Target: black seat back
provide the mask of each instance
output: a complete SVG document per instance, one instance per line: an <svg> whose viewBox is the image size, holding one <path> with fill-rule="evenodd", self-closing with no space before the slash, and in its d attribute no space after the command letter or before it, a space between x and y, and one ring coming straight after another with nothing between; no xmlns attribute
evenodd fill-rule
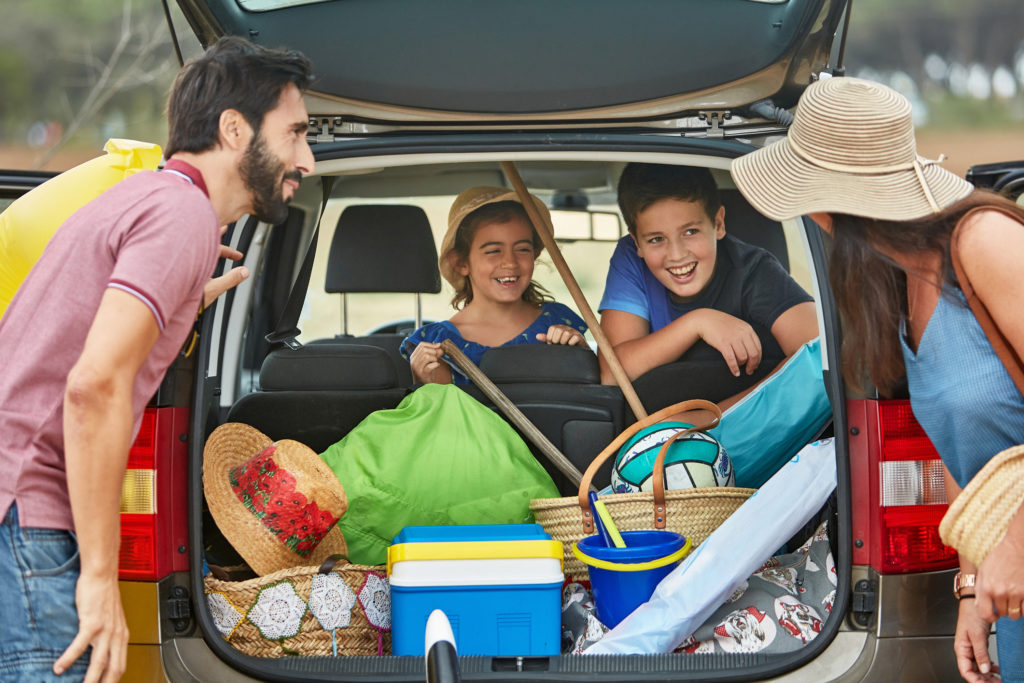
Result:
<svg viewBox="0 0 1024 683"><path fill-rule="evenodd" d="M761 247L773 254L788 272L790 266L786 240L782 225L778 222L768 218L754 209L737 189L721 189L720 195L725 211L726 232L749 244Z"/></svg>
<svg viewBox="0 0 1024 683"><path fill-rule="evenodd" d="M421 323L419 296L424 293L438 293L441 289L437 252L429 220L421 207L410 205L352 205L344 209L339 218L331 244L326 273L325 292L342 294L342 334L330 341L344 343L376 346L386 351L394 362L400 386L411 386L412 378L407 361L400 356L399 345L408 332L400 331L351 337L348 332L345 295L349 293L409 293L415 295L416 312L414 321L409 324L410 332Z"/></svg>
<svg viewBox="0 0 1024 683"><path fill-rule="evenodd" d="M241 397L229 410L227 421L241 422L257 428L272 439L295 439L320 453L340 439L374 410L395 408L409 391L399 381L393 361L382 348L352 344L320 343L293 349L285 347L274 351L265 358L260 375L260 390Z"/></svg>
<svg viewBox="0 0 1024 683"><path fill-rule="evenodd" d="M627 410L624 398L618 387L601 385L597 357L590 349L566 346L531 344L492 348L483 355L479 368L552 443L582 472L606 445L625 428ZM563 494L572 495L577 489L530 443L536 456L549 472ZM600 488L610 482L610 460L596 474L594 481ZM474 385L465 390L486 405L496 409L492 402Z"/></svg>

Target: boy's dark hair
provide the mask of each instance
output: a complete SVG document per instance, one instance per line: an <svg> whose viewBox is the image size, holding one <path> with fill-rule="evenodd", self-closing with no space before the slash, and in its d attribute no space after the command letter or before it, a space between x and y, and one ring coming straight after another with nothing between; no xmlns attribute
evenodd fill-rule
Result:
<svg viewBox="0 0 1024 683"><path fill-rule="evenodd" d="M709 217L713 220L722 204L716 183L708 169L699 167L643 163L628 163L620 177L618 185L618 202L629 232L635 236L637 227L637 216L659 200L670 199L700 203Z"/></svg>
<svg viewBox="0 0 1024 683"><path fill-rule="evenodd" d="M461 262L468 262L471 245L477 230L485 224L509 222L514 219L519 219L531 226L532 240L535 257L543 250L543 243L536 231L532 229L532 223L523 205L518 202L510 200L487 204L469 213L459 224L451 250ZM523 300L538 306L548 301L553 301L553 297L540 285L532 280L521 295ZM469 277L464 277L461 287L457 287L451 303L454 309L459 309L473 300L472 286Z"/></svg>
<svg viewBox="0 0 1024 683"><path fill-rule="evenodd" d="M218 127L221 113L229 108L238 110L255 132L259 131L265 114L277 106L283 89L289 83L295 84L301 92L307 88L312 79L312 68L308 59L298 51L267 49L235 36L225 36L199 57L187 63L176 76L168 101L168 140L164 153L166 158L180 151L198 153L213 149L219 141Z"/></svg>

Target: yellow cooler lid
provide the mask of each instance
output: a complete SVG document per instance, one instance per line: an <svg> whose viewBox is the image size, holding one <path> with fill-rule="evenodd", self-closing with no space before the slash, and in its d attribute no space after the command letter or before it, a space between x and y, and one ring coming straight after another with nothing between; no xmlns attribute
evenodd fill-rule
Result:
<svg viewBox="0 0 1024 683"><path fill-rule="evenodd" d="M409 561L502 559L558 559L560 568L563 558L563 544L555 540L513 540L511 541L473 541L400 543L389 546L387 553L387 574L391 574L393 565L398 562Z"/></svg>

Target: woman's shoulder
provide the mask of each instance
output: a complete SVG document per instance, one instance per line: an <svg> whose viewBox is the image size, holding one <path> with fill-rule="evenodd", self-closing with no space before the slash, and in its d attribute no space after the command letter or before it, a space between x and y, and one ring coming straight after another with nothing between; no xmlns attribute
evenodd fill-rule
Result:
<svg viewBox="0 0 1024 683"><path fill-rule="evenodd" d="M1000 209L985 207L971 212L962 219L956 230L956 246L965 264L972 262L983 262L988 258L1008 251L1015 251L1024 248L1024 220Z"/></svg>

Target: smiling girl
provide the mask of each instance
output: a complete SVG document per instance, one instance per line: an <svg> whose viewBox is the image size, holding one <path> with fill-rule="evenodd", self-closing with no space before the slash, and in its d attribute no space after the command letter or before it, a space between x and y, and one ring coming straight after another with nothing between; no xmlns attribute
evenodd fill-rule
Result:
<svg viewBox="0 0 1024 683"><path fill-rule="evenodd" d="M478 365L485 351L493 347L534 343L583 345L587 326L577 314L567 307L554 301L542 287L532 281L535 261L543 246L515 192L504 187L474 187L464 191L455 200L449 213L449 227L442 243L439 265L441 273L456 291L451 303L458 312L449 320L425 325L404 340L401 349L403 356L409 359L414 380L425 383L469 383L467 378L446 361L440 343L446 339L452 339L467 356ZM547 216L547 209L540 200L530 195L538 211Z"/></svg>

